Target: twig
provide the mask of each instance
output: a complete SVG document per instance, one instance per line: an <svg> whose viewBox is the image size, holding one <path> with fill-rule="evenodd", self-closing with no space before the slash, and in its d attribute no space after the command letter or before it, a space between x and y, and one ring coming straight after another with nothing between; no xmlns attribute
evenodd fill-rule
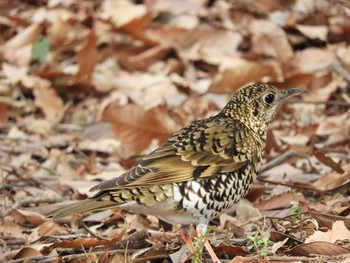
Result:
<svg viewBox="0 0 350 263"><path fill-rule="evenodd" d="M108 241L109 240L98 235L89 229L89 228L82 220L81 222L82 226L85 231L86 231L92 236L100 240L104 240Z"/></svg>
<svg viewBox="0 0 350 263"><path fill-rule="evenodd" d="M283 262L310 262L315 259L313 258L301 256L268 256L267 259L268 262L272 261Z"/></svg>
<svg viewBox="0 0 350 263"><path fill-rule="evenodd" d="M51 204L54 203L62 202L65 199L62 197L58 198L53 198L37 199L33 199L35 198L20 201L16 202L12 207L12 209L19 209L23 207L25 207L29 205L35 205L45 203Z"/></svg>
<svg viewBox="0 0 350 263"><path fill-rule="evenodd" d="M293 158L294 157L298 155L293 151L289 151L280 155L264 165L263 164L259 172L262 173L265 171L270 169L284 162L289 159Z"/></svg>
<svg viewBox="0 0 350 263"><path fill-rule="evenodd" d="M8 262L15 263L34 262L38 262L42 263L51 262L55 259L57 259L57 256L36 256L32 257L27 257L19 259L13 260L11 260Z"/></svg>
<svg viewBox="0 0 350 263"><path fill-rule="evenodd" d="M332 69L338 73L339 74L343 76L344 80L348 83L350 83L350 73L338 62L336 62L332 64ZM350 2L347 3L350 5Z"/></svg>
<svg viewBox="0 0 350 263"><path fill-rule="evenodd" d="M35 263L49 263L54 261L55 260L59 259L59 262L69 262L69 260L72 260L80 258L89 256L90 255L97 255L97 256L101 255L106 252L104 251L101 251L97 252L93 252L85 253L75 254L64 256L61 258L58 256L42 256L28 257L9 261L12 263L37 262ZM109 255L113 255L117 253L125 253L125 249L115 249L117 250L112 250L108 252ZM129 249L128 252L131 253L138 251L138 249Z"/></svg>

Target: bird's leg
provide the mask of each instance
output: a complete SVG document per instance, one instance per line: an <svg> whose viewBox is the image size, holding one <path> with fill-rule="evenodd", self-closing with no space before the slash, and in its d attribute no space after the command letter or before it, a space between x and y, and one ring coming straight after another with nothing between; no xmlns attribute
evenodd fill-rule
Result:
<svg viewBox="0 0 350 263"><path fill-rule="evenodd" d="M193 254L195 250L194 246L192 242L191 231L191 225L186 225L188 226L182 227L180 229L180 234L182 238L188 247L192 254Z"/></svg>
<svg viewBox="0 0 350 263"><path fill-rule="evenodd" d="M220 259L216 256L216 255L207 238L205 236L205 241L204 245L208 252L214 263L221 263ZM196 229L197 235L199 237L200 237L207 231L208 225L206 224L199 224Z"/></svg>

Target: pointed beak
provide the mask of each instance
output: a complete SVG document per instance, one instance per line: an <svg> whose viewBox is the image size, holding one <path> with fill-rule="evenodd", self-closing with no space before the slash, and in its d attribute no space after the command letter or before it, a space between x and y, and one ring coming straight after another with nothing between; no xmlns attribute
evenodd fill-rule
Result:
<svg viewBox="0 0 350 263"><path fill-rule="evenodd" d="M291 98L292 97L294 97L302 94L306 92L304 89L295 88L291 88L286 90L283 92L282 98L281 96L281 101L285 101Z"/></svg>

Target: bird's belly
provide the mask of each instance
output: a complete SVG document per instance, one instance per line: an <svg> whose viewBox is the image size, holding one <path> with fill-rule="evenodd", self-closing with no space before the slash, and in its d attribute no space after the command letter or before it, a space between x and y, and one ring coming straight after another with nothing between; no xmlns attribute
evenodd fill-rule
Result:
<svg viewBox="0 0 350 263"><path fill-rule="evenodd" d="M177 194L182 197L179 203L180 209L184 211L183 213L188 214L197 219L197 222L202 223L206 223L219 215L232 209L232 208L240 199L246 195L255 180L255 173L250 174L250 171L244 171L247 173L240 177L234 174L228 174L212 179L197 181L191 181L178 185L179 190L174 189L174 194L175 200Z"/></svg>

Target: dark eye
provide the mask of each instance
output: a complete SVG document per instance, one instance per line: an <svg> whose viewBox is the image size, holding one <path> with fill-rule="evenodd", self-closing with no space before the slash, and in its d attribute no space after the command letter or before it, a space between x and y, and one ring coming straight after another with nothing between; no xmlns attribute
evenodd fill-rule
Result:
<svg viewBox="0 0 350 263"><path fill-rule="evenodd" d="M264 101L268 104L270 104L274 102L275 98L274 94L270 93L266 95L265 94Z"/></svg>

